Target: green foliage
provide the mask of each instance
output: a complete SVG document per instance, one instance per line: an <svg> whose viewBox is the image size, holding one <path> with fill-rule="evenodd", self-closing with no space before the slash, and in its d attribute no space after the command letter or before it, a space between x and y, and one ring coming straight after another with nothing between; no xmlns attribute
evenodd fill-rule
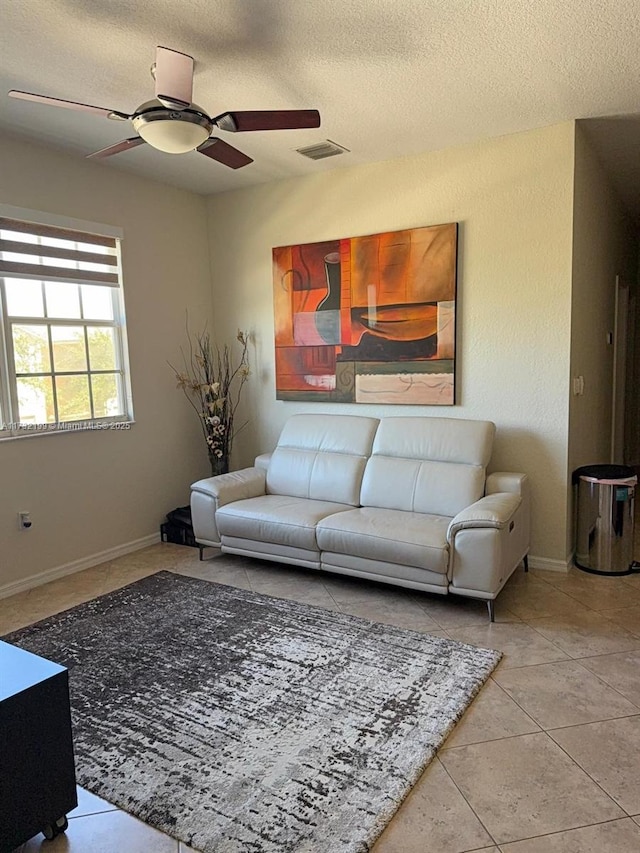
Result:
<svg viewBox="0 0 640 853"><path fill-rule="evenodd" d="M58 420L63 421L83 420L92 418L91 410L84 340L84 334L75 339L53 341L54 366L57 373L68 371L78 371L79 375L55 376L58 407ZM88 327L90 367L97 370L113 370L114 373L91 375L95 418L104 417L110 414L110 404L118 395L113 333L110 328ZM35 326L13 326L14 359L17 373L51 373L48 338L39 332L47 327ZM26 376L18 378L21 420L29 420L29 409L34 397L41 400L49 423L55 420L55 411L52 376ZM20 394L21 389L27 393Z"/></svg>

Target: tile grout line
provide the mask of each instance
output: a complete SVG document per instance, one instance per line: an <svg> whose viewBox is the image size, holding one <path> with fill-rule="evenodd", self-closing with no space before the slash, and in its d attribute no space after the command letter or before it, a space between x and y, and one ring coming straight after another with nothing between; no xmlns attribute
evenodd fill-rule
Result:
<svg viewBox="0 0 640 853"><path fill-rule="evenodd" d="M476 818L483 829L496 847L498 843L483 821L481 819L474 808L449 772L443 762L439 760L440 749L433 758L438 760L440 765L462 798L467 804L472 813ZM478 850L486 849L486 844L484 848L474 848Z"/></svg>
<svg viewBox="0 0 640 853"><path fill-rule="evenodd" d="M633 821L631 816L624 814L623 816L581 825L562 830L557 830L553 832L543 833L539 835L515 839L503 842L498 846L499 852L504 853L503 845L519 844L524 841L530 841L538 839L549 838L555 835L560 835L592 827L597 827L602 825L611 824L621 821ZM473 853L472 850L467 853Z"/></svg>
<svg viewBox="0 0 640 853"><path fill-rule="evenodd" d="M597 781L570 755L551 736L546 730L535 733L529 733L521 735L517 735L510 738L503 738L504 740L511 739L515 737L529 737L540 734L545 735L578 769L588 777L615 806L623 812L622 816L602 821L597 821L591 824L582 824L578 826L541 834L510 839L499 843L494 839L494 844L501 850L501 845L517 843L524 841L537 839L568 832L575 830L626 819L631 820L632 816L627 813L616 801L611 795L607 793ZM480 822L484 827L484 824L474 810L462 791L448 772L446 766L441 762L444 769L447 773L458 790ZM450 748L450 750L463 749L470 744ZM492 839L494 838L486 827L485 828ZM496 742L495 740L485 742Z"/></svg>

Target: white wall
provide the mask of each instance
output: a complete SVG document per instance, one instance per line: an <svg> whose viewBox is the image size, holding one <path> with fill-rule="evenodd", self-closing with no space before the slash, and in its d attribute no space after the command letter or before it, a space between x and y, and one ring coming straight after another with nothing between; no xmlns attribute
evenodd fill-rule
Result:
<svg viewBox="0 0 640 853"><path fill-rule="evenodd" d="M568 474L581 465L610 462L611 443L613 362L613 346L607 342L607 334L614 331L616 279L617 274L631 286L637 274L637 238L636 231L582 129L576 125L575 154L571 345L571 377L584 376L584 395L570 397ZM568 548L572 548L572 528L568 525ZM637 394L637 390L630 386L629 391Z"/></svg>
<svg viewBox="0 0 640 853"><path fill-rule="evenodd" d="M0 441L0 589L12 588L38 574L157 533L166 512L189 501L189 483L208 473L208 461L195 416L177 388L166 360L177 361L183 337L187 308L194 324L212 313L205 202L200 196L127 175L105 165L62 154L9 137L0 137L0 202L124 228L123 269L135 416L136 423L129 432L92 431ZM30 509L34 527L27 532L17 530L17 511Z"/></svg>
<svg viewBox="0 0 640 853"><path fill-rule="evenodd" d="M215 325L220 340L232 340L237 327L251 330L255 337L254 365L256 372L246 389L244 413L251 418L251 428L236 441L235 465L249 464L256 453L271 449L284 421L292 412L316 410L381 415L410 413L495 420L498 430L492 469L528 472L533 486L533 556L540 565L564 564L566 557L568 398L569 385L573 163L574 126L570 123L459 148L377 164L341 169L315 176L288 180L215 196L208 200ZM275 401L271 247L451 222L459 222L458 295L457 405L451 408L288 403Z"/></svg>

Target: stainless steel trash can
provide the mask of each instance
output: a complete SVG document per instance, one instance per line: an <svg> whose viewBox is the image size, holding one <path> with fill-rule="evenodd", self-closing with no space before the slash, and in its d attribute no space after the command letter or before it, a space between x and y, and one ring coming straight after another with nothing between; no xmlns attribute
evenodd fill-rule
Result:
<svg viewBox="0 0 640 853"><path fill-rule="evenodd" d="M577 518L576 565L583 570L599 574L620 575L630 573L633 559L634 521L634 501L637 478L633 469L626 465L586 465L573 472L573 483L577 485Z"/></svg>

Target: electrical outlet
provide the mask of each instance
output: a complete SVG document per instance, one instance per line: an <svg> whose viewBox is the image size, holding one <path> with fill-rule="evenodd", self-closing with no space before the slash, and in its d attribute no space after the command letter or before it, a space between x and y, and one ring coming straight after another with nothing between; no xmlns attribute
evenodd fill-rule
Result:
<svg viewBox="0 0 640 853"><path fill-rule="evenodd" d="M32 527L32 523L29 511L19 511L18 514L18 520L20 529L28 530Z"/></svg>

